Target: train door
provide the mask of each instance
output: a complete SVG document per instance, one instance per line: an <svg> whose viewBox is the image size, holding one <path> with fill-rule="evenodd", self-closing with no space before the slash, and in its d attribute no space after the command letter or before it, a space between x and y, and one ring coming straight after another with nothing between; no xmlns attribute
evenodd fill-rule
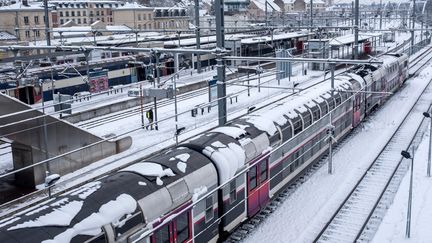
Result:
<svg viewBox="0 0 432 243"><path fill-rule="evenodd" d="M157 230L155 232L152 238L152 243L177 243L190 242L192 239L191 217L191 213L192 212L188 211L181 214L171 221L167 223Z"/></svg>
<svg viewBox="0 0 432 243"><path fill-rule="evenodd" d="M353 101L353 127L355 127L360 123L361 119L361 94L356 94Z"/></svg>
<svg viewBox="0 0 432 243"><path fill-rule="evenodd" d="M265 207L269 200L269 196L268 163L268 159L261 161L254 166L249 169L248 176L248 216L250 217L254 215L258 212Z"/></svg>

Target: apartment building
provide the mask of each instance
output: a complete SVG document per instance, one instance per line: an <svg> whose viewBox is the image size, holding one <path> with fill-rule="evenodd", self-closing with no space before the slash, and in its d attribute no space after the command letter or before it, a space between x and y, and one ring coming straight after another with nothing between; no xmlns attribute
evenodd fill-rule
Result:
<svg viewBox="0 0 432 243"><path fill-rule="evenodd" d="M181 29L188 28L189 20L187 13L185 8L171 7L172 8L156 7L146 7L142 5L135 3L125 3L124 5L117 8L113 10L113 17L115 25L125 25L131 28L144 30L145 29Z"/></svg>
<svg viewBox="0 0 432 243"><path fill-rule="evenodd" d="M49 1L53 8L56 12L52 14L56 14L58 21L53 26L60 26L70 21L74 22L77 25L85 26L93 23L97 21L101 21L107 25L111 25L114 23L113 16L113 9L123 6L126 3L118 1L84 0L79 0L59 1Z"/></svg>
<svg viewBox="0 0 432 243"><path fill-rule="evenodd" d="M45 29L44 10L43 6L41 2L28 2L25 0L24 1L15 3L7 6L0 7L0 31L4 31L15 36L18 41L25 42L29 42L41 40L45 39ZM52 27L52 17L50 14L49 19L50 26Z"/></svg>

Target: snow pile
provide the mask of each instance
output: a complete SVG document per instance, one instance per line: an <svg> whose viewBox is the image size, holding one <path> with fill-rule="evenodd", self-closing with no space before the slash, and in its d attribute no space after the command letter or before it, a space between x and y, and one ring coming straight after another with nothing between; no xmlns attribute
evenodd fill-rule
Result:
<svg viewBox="0 0 432 243"><path fill-rule="evenodd" d="M92 214L75 225L62 233L54 237L54 239L48 240L43 241L43 243L59 243L70 242L72 238L78 235L96 235L102 232L101 229L102 226L111 223L118 222L124 216L132 213L136 210L137 206L135 199L131 196L127 194L121 194L114 200L108 202L100 207L99 212Z"/></svg>
<svg viewBox="0 0 432 243"><path fill-rule="evenodd" d="M34 220L27 221L9 228L7 230L14 230L23 228L27 228L47 226L68 226L74 217L78 214L81 209L83 205L83 201L73 201L60 207L45 215L41 216Z"/></svg>
<svg viewBox="0 0 432 243"><path fill-rule="evenodd" d="M182 172L184 173L186 172L187 164L183 162L178 162L177 164L177 168Z"/></svg>
<svg viewBox="0 0 432 243"><path fill-rule="evenodd" d="M142 186L146 186L148 184L146 182L140 181L139 180L138 185Z"/></svg>
<svg viewBox="0 0 432 243"><path fill-rule="evenodd" d="M212 130L211 132L220 133L222 133L231 137L235 139L237 139L246 134L246 131L243 129L239 127L223 126Z"/></svg>
<svg viewBox="0 0 432 243"><path fill-rule="evenodd" d="M193 202L197 201L200 197L206 194L208 190L206 186L200 186L199 188L195 188L194 191L194 193L191 200L193 201L191 202Z"/></svg>
<svg viewBox="0 0 432 243"><path fill-rule="evenodd" d="M174 157L184 162L188 162L187 161L190 157L190 155L186 153L182 153L184 154L180 154Z"/></svg>
<svg viewBox="0 0 432 243"><path fill-rule="evenodd" d="M217 141L208 146L204 148L203 153L211 159L214 163L218 170L219 182L223 183L227 181L233 177L239 169L243 167L246 159L245 153L243 149L238 145L234 143L229 143L227 146L218 141Z"/></svg>
<svg viewBox="0 0 432 243"><path fill-rule="evenodd" d="M170 168L164 169L163 169L162 165L156 163L150 162L140 162L135 164L134 164L121 170L120 171L137 173L142 175L143 176L152 176L157 177L156 180L156 184L159 185L163 185L163 181L161 179L162 177L167 176L176 176Z"/></svg>

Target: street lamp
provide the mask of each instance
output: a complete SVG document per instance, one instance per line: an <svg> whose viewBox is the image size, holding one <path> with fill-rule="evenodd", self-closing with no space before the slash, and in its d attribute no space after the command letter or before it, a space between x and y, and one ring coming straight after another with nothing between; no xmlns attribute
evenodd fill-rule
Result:
<svg viewBox="0 0 432 243"><path fill-rule="evenodd" d="M412 191L413 179L413 175L414 155L414 145L412 149L413 154L411 157L411 154L407 151L401 151L401 154L404 158L412 160L411 161L410 180L409 191L407 215L406 232L406 238L410 238L411 218L412 197Z"/></svg>
<svg viewBox="0 0 432 243"><path fill-rule="evenodd" d="M430 126L429 143L428 157L427 170L427 177L430 177L431 163L431 157L432 135L432 118L431 113L427 112L424 112L423 115L427 118L431 118Z"/></svg>

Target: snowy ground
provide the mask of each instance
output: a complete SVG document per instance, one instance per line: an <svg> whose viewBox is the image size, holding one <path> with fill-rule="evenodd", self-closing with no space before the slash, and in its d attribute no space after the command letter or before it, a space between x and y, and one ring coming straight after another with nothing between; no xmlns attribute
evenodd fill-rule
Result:
<svg viewBox="0 0 432 243"><path fill-rule="evenodd" d="M411 226L411 239L405 238L407 211L408 194L410 177L410 173L406 173L392 204L388 210L372 242L374 243L399 242L414 242L418 243L423 242L432 242L432 232L431 228L432 212L432 178L427 176L427 165L429 141L429 132L427 132L415 153L413 185L413 196Z"/></svg>
<svg viewBox="0 0 432 243"><path fill-rule="evenodd" d="M265 241L276 242L312 242L315 236L322 228L341 202L376 156L378 152L384 145L410 108L429 80L432 73L432 65L429 65L420 75L406 83L406 87L391 98L384 106L357 129L358 133L345 144L334 156L334 174L328 176L326 166L322 167L310 178L305 182L272 214L247 238L244 242L261 242ZM427 90L432 96L432 89Z"/></svg>

